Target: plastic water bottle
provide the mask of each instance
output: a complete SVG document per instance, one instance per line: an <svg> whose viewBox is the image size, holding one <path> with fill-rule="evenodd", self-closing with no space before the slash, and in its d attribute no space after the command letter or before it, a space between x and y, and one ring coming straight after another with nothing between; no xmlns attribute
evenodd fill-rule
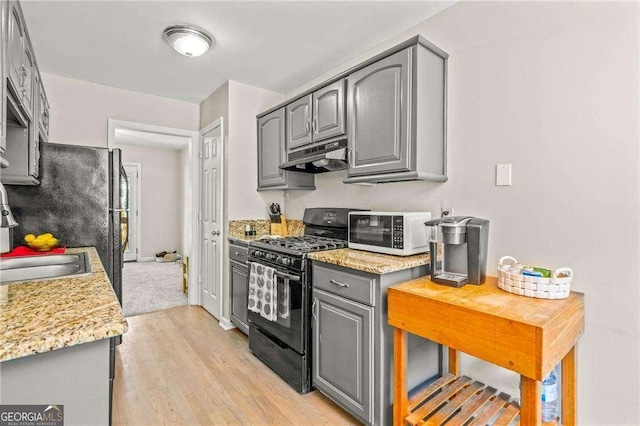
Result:
<svg viewBox="0 0 640 426"><path fill-rule="evenodd" d="M558 403L558 376L555 367L542 382L541 399L542 397L542 422L549 422L554 420L559 416Z"/></svg>

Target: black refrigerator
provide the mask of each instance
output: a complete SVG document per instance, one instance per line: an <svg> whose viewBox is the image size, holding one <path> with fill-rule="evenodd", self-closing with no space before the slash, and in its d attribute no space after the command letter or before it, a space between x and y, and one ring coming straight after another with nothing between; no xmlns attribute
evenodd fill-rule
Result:
<svg viewBox="0 0 640 426"><path fill-rule="evenodd" d="M19 225L19 232L14 232L14 246L23 245L22 239L26 233L38 234L51 231L66 247L78 247L95 246L121 305L122 301L122 280L123 252L127 242L128 227L126 209L128 187L126 174L122 165L120 150L73 145L49 143L40 143L40 186L5 185L13 214ZM111 339L110 367L110 402L111 406L115 373L115 346L121 343L121 336Z"/></svg>

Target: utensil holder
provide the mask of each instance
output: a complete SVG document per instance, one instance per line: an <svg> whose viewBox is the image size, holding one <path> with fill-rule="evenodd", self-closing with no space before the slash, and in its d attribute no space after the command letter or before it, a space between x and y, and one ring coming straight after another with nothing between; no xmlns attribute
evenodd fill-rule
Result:
<svg viewBox="0 0 640 426"><path fill-rule="evenodd" d="M286 222L286 217L283 215L281 215L281 223L271 223L271 227L270 231L271 235L277 235L284 236L288 235L288 230Z"/></svg>

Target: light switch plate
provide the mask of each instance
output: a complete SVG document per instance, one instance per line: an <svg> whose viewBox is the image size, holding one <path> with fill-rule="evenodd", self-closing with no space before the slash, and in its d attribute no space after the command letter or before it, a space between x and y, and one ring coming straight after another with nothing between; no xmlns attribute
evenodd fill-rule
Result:
<svg viewBox="0 0 640 426"><path fill-rule="evenodd" d="M500 164L496 166L496 186L512 186L512 164Z"/></svg>

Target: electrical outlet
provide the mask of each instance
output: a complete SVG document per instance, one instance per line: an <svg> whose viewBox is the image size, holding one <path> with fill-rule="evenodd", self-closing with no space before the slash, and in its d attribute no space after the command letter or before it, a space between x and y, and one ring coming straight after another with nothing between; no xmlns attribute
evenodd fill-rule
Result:
<svg viewBox="0 0 640 426"><path fill-rule="evenodd" d="M452 216L454 216L454 210L452 206L444 206L446 207L441 207L441 218Z"/></svg>

